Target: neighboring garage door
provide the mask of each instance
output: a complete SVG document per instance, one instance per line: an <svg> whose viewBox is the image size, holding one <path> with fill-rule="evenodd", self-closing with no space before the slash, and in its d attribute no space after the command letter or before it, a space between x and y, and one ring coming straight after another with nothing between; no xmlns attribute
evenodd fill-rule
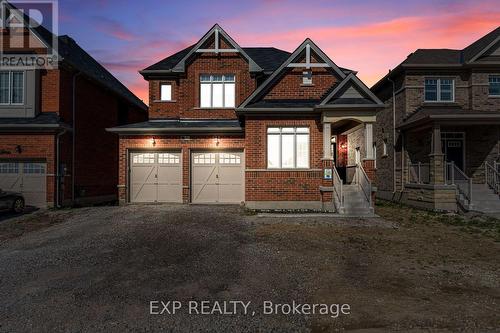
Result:
<svg viewBox="0 0 500 333"><path fill-rule="evenodd" d="M197 152L192 154L192 203L240 203L244 201L244 152L222 152L218 153L212 152Z"/></svg>
<svg viewBox="0 0 500 333"><path fill-rule="evenodd" d="M42 208L47 208L46 187L46 163L22 162L0 162L0 188L5 191L11 191L23 193L26 205Z"/></svg>
<svg viewBox="0 0 500 333"><path fill-rule="evenodd" d="M130 201L138 203L167 202L182 202L182 172L181 153L167 152L157 152L153 153L131 153L130 158L131 165L130 184Z"/></svg>

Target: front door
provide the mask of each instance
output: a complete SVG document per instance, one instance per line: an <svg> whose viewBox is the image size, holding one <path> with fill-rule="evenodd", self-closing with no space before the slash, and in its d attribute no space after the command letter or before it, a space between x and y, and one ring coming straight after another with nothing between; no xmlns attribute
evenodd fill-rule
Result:
<svg viewBox="0 0 500 333"><path fill-rule="evenodd" d="M452 161L460 170L464 171L465 163L464 157L465 147L465 133L461 132L442 132L442 146L446 161L451 163Z"/></svg>

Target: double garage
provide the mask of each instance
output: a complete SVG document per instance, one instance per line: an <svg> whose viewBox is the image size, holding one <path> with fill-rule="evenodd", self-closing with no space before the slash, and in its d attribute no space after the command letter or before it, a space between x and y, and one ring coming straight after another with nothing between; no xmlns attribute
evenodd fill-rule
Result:
<svg viewBox="0 0 500 333"><path fill-rule="evenodd" d="M191 151L189 161L183 161L182 151L142 151L140 152L130 152L129 157L129 201L133 203L159 203L166 202L183 203L183 188L189 188L189 201L193 203L240 203L244 201L244 153L240 151ZM186 182L183 177L187 177Z"/></svg>

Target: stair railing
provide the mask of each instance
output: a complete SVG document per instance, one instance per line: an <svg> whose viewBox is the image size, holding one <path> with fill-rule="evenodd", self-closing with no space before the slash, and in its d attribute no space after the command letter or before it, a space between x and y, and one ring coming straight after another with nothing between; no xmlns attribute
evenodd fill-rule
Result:
<svg viewBox="0 0 500 333"><path fill-rule="evenodd" d="M356 174L355 176L357 185L358 185L364 194L371 207L372 207L372 185L370 180L361 164L358 163L356 166Z"/></svg>
<svg viewBox="0 0 500 333"><path fill-rule="evenodd" d="M454 162L448 163L448 161L445 165L445 172L446 184L455 185L457 188L459 194L462 195L469 205L472 203L472 179L467 176L460 168L458 168Z"/></svg>
<svg viewBox="0 0 500 333"><path fill-rule="evenodd" d="M344 206L343 185L343 181L339 175L337 168L333 165L333 190L334 195L333 199L335 207L338 213L339 213L343 210Z"/></svg>
<svg viewBox="0 0 500 333"><path fill-rule="evenodd" d="M485 163L486 173L486 182L488 186L492 189L493 189L496 194L500 194L500 173L498 169L498 165L495 161L493 166L487 162Z"/></svg>

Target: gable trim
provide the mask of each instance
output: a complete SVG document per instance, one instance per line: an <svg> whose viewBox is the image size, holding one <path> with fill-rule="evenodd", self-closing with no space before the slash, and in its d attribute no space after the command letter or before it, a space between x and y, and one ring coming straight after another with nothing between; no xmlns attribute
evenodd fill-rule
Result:
<svg viewBox="0 0 500 333"><path fill-rule="evenodd" d="M250 72L259 72L263 70L252 58L226 33L218 24L215 24L198 42L177 64L173 67L172 72L185 72L185 64L187 60L191 56L195 53L212 52L216 53L221 52L225 52L240 53L249 63ZM211 34L215 34L215 49L201 49L201 46L213 35ZM220 36L224 37L229 43L234 48L230 49L219 49L219 40Z"/></svg>
<svg viewBox="0 0 500 333"><path fill-rule="evenodd" d="M500 41L500 36L499 36L489 44L478 53L472 58L468 61L467 62L467 63L471 63L475 61L485 53L498 42Z"/></svg>
<svg viewBox="0 0 500 333"><path fill-rule="evenodd" d="M270 76L240 105L239 109L245 108L253 99L263 92L263 91L283 70L289 66L292 62L307 46L312 47L315 52L324 60L326 64L330 67L343 79L346 77L346 74L314 43L311 39L307 38L290 56L279 68L275 70L271 76ZM305 62L302 66L306 65Z"/></svg>
<svg viewBox="0 0 500 333"><path fill-rule="evenodd" d="M369 96L377 105L384 106L384 103L374 94L371 91L357 76L352 73L350 73L329 95L325 97L323 101L320 104L320 106L327 106L327 103L345 86L348 82L352 82L359 88ZM374 105L366 105L372 107Z"/></svg>

